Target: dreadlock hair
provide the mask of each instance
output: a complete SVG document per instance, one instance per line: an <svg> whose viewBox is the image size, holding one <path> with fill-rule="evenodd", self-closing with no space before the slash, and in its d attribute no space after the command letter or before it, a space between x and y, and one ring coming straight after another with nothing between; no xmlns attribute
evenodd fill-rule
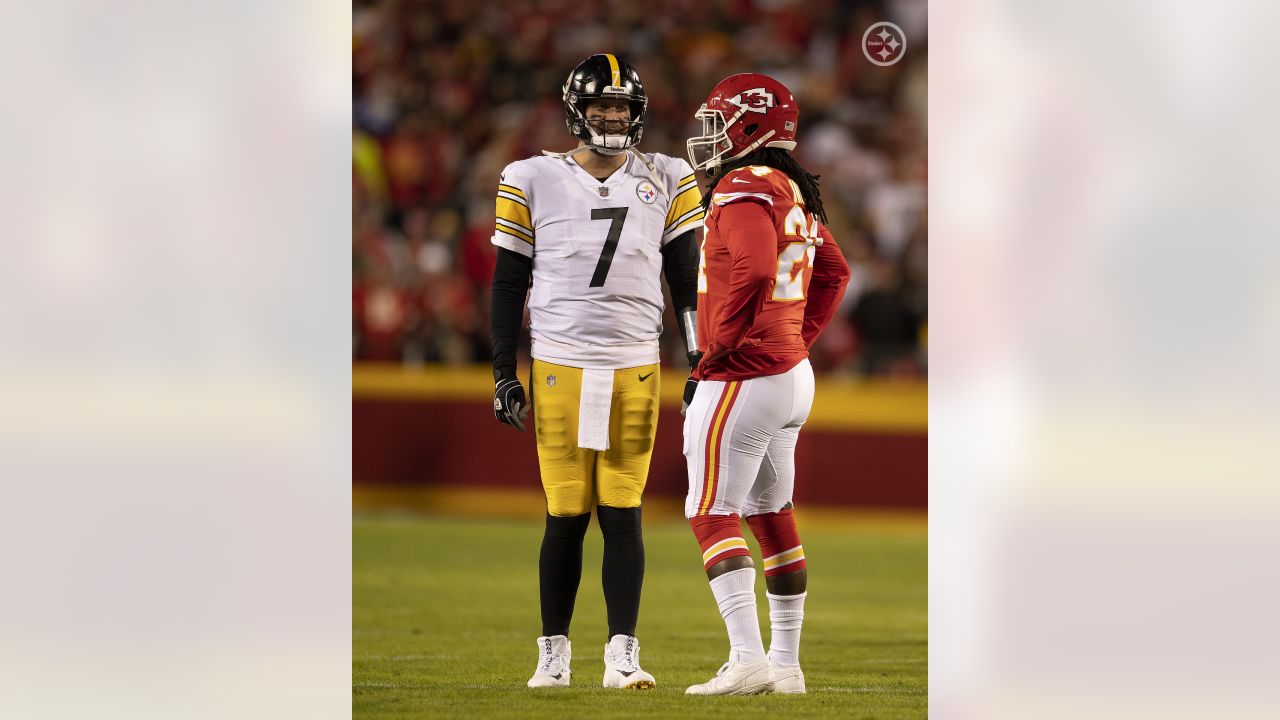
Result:
<svg viewBox="0 0 1280 720"><path fill-rule="evenodd" d="M709 211L709 205L719 182L733 170L750 165L764 165L783 172L789 176L798 186L807 209L825 225L827 221L818 185L820 176L811 174L798 163L790 152L777 148L761 148L743 157L725 164L719 168L711 185L702 200L704 212Z"/></svg>

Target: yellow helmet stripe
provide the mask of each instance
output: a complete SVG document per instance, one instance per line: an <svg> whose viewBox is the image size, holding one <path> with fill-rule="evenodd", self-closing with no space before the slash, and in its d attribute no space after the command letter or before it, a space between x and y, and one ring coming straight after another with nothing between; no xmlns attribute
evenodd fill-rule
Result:
<svg viewBox="0 0 1280 720"><path fill-rule="evenodd" d="M621 84L620 79L620 67L616 56L612 54L605 54L605 56L608 60L612 74L612 86L618 86Z"/></svg>

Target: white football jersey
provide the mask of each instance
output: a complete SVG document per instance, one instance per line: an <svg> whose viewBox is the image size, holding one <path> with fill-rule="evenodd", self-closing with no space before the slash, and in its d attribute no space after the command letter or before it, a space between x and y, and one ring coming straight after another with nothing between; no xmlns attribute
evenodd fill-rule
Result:
<svg viewBox="0 0 1280 720"><path fill-rule="evenodd" d="M505 167L499 184L494 245L533 258L533 279L529 305L533 357L547 362L586 368L615 369L658 363L663 301L661 286L662 256L659 248L680 235L703 226L701 195L691 166L684 160L658 154L646 154L656 174L630 152L625 163L602 183L568 157L541 156L515 162Z"/></svg>

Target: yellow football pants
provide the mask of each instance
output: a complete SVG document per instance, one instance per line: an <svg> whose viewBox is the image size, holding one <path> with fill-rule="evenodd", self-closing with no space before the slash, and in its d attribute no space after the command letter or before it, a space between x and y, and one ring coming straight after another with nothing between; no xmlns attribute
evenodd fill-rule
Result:
<svg viewBox="0 0 1280 720"><path fill-rule="evenodd" d="M659 374L657 364L614 371L607 452L578 447L579 415L582 369L533 360L531 391L540 469L549 515L572 516L588 513L595 504L621 508L638 507L647 478L656 430L659 402Z"/></svg>

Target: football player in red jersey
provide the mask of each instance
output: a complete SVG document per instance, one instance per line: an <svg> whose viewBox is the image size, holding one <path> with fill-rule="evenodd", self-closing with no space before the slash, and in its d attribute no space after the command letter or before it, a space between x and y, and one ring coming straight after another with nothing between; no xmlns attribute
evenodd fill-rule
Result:
<svg viewBox="0 0 1280 720"><path fill-rule="evenodd" d="M799 115L795 98L780 82L764 75L747 73L730 76L717 84L695 116L703 122L703 134L687 142L692 167L704 171L713 184L704 199L708 210L698 278L698 339L704 355L687 384L684 434L690 485L685 510L703 552L704 567L730 636L730 660L706 683L687 688L688 694L804 693L805 687L797 656L807 581L805 558L792 513L795 444L813 402L814 379L807 351L832 317L850 276L848 267L828 228L816 179L792 158ZM743 516L761 548L771 621L771 647L766 655L756 614L755 570L739 521Z"/></svg>

